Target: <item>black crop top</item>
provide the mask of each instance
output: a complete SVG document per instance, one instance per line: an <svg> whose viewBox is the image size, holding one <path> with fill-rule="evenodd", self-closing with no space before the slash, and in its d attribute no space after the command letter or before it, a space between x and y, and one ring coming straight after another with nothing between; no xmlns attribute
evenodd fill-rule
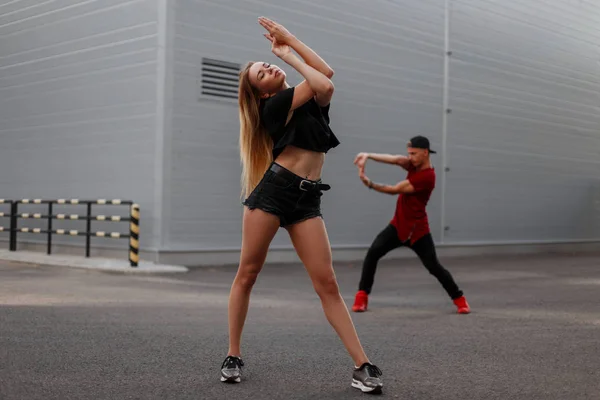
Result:
<svg viewBox="0 0 600 400"><path fill-rule="evenodd" d="M321 108L313 98L293 111L293 115L286 126L286 122L292 103L294 86L281 91L269 98L260 100L260 110L261 122L271 136L274 144L273 149L273 160L282 152L286 145L291 145L308 150L326 153L330 149L336 147L340 143L330 128L329 110L330 105Z"/></svg>

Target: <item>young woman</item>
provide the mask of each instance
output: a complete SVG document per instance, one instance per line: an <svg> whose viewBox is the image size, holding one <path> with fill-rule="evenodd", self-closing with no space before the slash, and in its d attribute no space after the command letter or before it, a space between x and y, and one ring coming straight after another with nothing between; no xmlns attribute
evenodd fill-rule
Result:
<svg viewBox="0 0 600 400"><path fill-rule="evenodd" d="M284 227L289 233L293 246L304 265L320 298L325 315L339 336L354 362L352 386L368 393L380 393L382 389L381 371L369 361L362 347L347 308L340 294L333 268L330 245L320 209L320 196L330 187L322 183L320 178L326 152L340 143L329 127L329 109L334 87L330 79L334 71L314 52L280 25L266 18L259 18L259 23L269 32L264 35L271 43L272 52L302 75L305 79L295 87L288 86L285 72L277 66L264 62L249 62L240 74L239 98L240 132L240 149L243 168L242 178L243 194L247 197L244 202L242 245L240 264L231 288L229 303L229 347L228 354L222 365L221 380L225 382L240 382L243 363L241 356L240 343L252 288L263 266L269 246L279 227ZM304 61L291 52L293 48Z"/></svg>

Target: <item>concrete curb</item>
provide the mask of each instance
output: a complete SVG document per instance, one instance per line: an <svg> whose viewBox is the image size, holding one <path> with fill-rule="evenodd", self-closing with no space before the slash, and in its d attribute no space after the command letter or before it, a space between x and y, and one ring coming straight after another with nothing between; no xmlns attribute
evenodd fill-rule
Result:
<svg viewBox="0 0 600 400"><path fill-rule="evenodd" d="M128 274L178 273L183 273L188 272L188 268L183 266L158 264L142 261L141 260L138 267L130 267L128 260L122 260L98 257L88 258L79 256L65 255L49 255L41 253L24 251L13 252L6 250L0 250L0 260L32 264L68 267L119 273Z"/></svg>

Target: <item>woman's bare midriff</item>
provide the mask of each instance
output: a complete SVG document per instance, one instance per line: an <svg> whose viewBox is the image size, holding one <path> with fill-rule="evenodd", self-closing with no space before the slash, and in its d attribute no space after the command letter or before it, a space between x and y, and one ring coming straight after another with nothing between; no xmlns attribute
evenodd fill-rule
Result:
<svg viewBox="0 0 600 400"><path fill-rule="evenodd" d="M289 170L305 179L312 180L317 180L321 178L321 173L325 158L325 154L323 153L311 151L288 145L274 162Z"/></svg>

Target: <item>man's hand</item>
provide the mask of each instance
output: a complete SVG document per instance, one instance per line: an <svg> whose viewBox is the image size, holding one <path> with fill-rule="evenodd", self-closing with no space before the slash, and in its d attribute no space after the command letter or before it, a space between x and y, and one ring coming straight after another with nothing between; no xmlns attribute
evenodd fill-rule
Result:
<svg viewBox="0 0 600 400"><path fill-rule="evenodd" d="M359 169L363 169L364 170L367 159L368 161L369 153L360 152L355 158L354 163Z"/></svg>
<svg viewBox="0 0 600 400"><path fill-rule="evenodd" d="M364 172L364 168L359 168L359 177L365 186L371 188L372 181L366 176Z"/></svg>

